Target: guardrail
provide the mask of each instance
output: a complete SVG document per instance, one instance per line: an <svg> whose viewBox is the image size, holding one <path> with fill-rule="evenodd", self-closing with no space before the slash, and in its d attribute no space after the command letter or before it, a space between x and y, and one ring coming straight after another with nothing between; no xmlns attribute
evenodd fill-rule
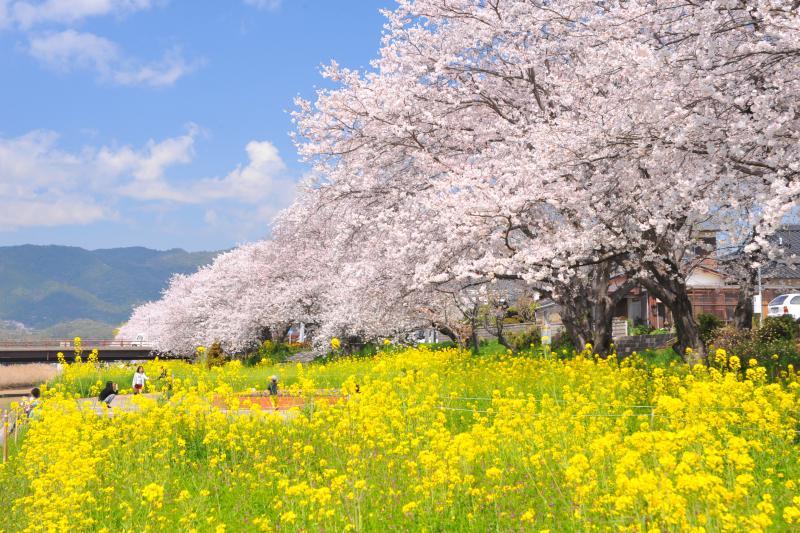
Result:
<svg viewBox="0 0 800 533"><path fill-rule="evenodd" d="M73 339L38 339L36 340L0 340L0 349L5 348L63 348L71 351L75 349L75 344ZM81 350L90 350L94 348L151 348L150 344L145 341L113 339L81 339Z"/></svg>

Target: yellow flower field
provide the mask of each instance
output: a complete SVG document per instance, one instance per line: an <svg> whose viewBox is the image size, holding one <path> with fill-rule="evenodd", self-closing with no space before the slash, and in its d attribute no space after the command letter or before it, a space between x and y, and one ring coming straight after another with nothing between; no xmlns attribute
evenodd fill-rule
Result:
<svg viewBox="0 0 800 533"><path fill-rule="evenodd" d="M98 370L90 362L70 366L61 380L47 389L43 406L7 465L0 467L0 530L9 531L253 531L405 531L787 531L800 529L800 472L798 440L800 398L796 374L788 373L780 384L766 382L764 370L718 352L712 369L675 366L651 369L633 359L621 365L582 354L568 361L512 356L477 357L460 350L409 349L362 360L343 359L327 364L248 368L234 362L213 371L178 362L148 362L151 377L166 369L173 379L153 380L155 390L173 384L169 397L136 399L140 411L99 416L73 397L109 377L123 384L131 369ZM271 373L280 374L282 386L302 396L320 388L340 387L344 398L335 404L312 402L291 417L251 408L233 393L259 384L262 391ZM227 410L213 406L212 398L226 397Z"/></svg>

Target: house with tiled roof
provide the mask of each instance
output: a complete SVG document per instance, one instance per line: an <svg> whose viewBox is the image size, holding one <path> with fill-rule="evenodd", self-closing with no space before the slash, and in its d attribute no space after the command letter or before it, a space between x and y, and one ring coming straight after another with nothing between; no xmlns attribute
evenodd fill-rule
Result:
<svg viewBox="0 0 800 533"><path fill-rule="evenodd" d="M738 286L719 271L717 267L717 260L713 255L709 255L698 262L687 277L687 285L694 316L706 313L714 315L727 323L733 320L738 298ZM762 307L765 314L767 303L778 295L793 292L800 292L800 225L787 225L779 229L772 238L783 250L783 258L781 262L774 262L762 267L761 275L762 283ZM643 287L637 286L617 305L613 316L626 320L635 325L645 324L653 328L670 328L672 324L671 316L662 302ZM551 300L542 300L540 310L537 314L537 321L542 328L555 329L561 327L560 306ZM717 243L710 230L703 238L705 244L713 246Z"/></svg>

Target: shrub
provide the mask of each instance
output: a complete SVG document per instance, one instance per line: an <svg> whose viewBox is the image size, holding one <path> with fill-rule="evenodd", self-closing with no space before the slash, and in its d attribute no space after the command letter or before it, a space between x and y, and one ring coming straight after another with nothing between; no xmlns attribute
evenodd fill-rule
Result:
<svg viewBox="0 0 800 533"><path fill-rule="evenodd" d="M724 349L731 354L736 354L739 347L750 341L751 332L746 330L738 329L732 326L725 326L716 330L711 340L714 347Z"/></svg>
<svg viewBox="0 0 800 533"><path fill-rule="evenodd" d="M781 323L767 325L767 320L761 329L753 331L741 330L728 326L719 329L713 339L713 347L725 349L729 355L737 355L745 366L751 359L756 360L759 366L765 367L772 378L776 377L781 370L785 370L790 364L797 368L800 363L800 353L794 340L785 337L790 329L786 327L785 320L781 320Z"/></svg>
<svg viewBox="0 0 800 533"><path fill-rule="evenodd" d="M220 366L224 365L227 359L227 357L222 348L219 342L214 342L208 349L206 353L206 365L208 368Z"/></svg>
<svg viewBox="0 0 800 533"><path fill-rule="evenodd" d="M779 340L789 341L796 340L800 331L800 327L792 316L788 315L778 317L766 317L763 324L757 331L758 341L767 343Z"/></svg>
<svg viewBox="0 0 800 533"><path fill-rule="evenodd" d="M653 329L649 326L645 324L640 324L630 328L630 335L632 336L647 335L652 333Z"/></svg>
<svg viewBox="0 0 800 533"><path fill-rule="evenodd" d="M259 364L276 364L285 363L289 356L302 351L310 349L309 345L305 343L282 343L265 340L256 350L249 353L243 359L244 364L248 366L255 366Z"/></svg>
<svg viewBox="0 0 800 533"><path fill-rule="evenodd" d="M510 332L507 336L507 339L515 352L530 350L531 346L537 346L541 345L541 332L538 327L533 327L515 334Z"/></svg>
<svg viewBox="0 0 800 533"><path fill-rule="evenodd" d="M719 328L720 329L724 324L722 320L715 315L708 313L700 313L697 317L697 321L701 338L706 345L714 338L714 336Z"/></svg>
<svg viewBox="0 0 800 533"><path fill-rule="evenodd" d="M535 322L536 312L539 307L539 303L527 296L519 299L516 306L517 312L521 322L526 322L530 323Z"/></svg>
<svg viewBox="0 0 800 533"><path fill-rule="evenodd" d="M562 352L565 350L570 354L575 351L575 347L571 344L573 343L565 331L561 331L553 336L551 340L551 350L556 351Z"/></svg>

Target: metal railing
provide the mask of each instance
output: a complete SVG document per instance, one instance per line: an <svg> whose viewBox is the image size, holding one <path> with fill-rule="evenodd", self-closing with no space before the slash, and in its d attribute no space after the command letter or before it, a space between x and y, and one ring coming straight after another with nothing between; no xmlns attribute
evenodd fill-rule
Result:
<svg viewBox="0 0 800 533"><path fill-rule="evenodd" d="M61 348L72 351L76 348L75 343L73 339L47 339L25 340L4 340L0 339L0 348ZM147 348L151 347L150 343L144 341L134 340L110 339L81 339L80 346L83 351L90 350L94 348Z"/></svg>

